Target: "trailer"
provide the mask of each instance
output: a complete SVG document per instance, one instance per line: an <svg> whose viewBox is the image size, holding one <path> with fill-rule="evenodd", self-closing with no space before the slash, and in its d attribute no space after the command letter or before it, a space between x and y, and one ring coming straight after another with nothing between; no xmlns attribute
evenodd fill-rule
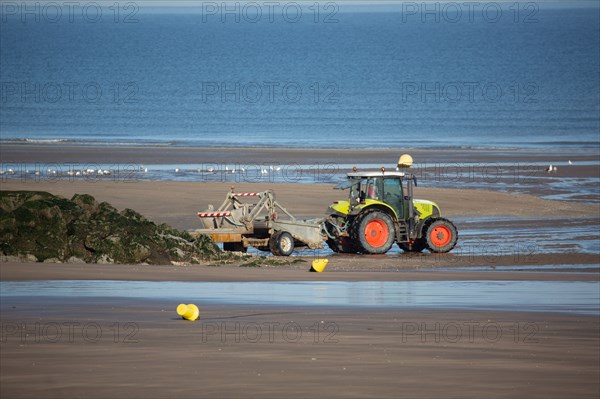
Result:
<svg viewBox="0 0 600 399"><path fill-rule="evenodd" d="M298 220L277 201L273 190L268 190L261 192L235 192L233 187L217 210L211 204L204 212L198 212L198 216L203 224L203 228L195 230L193 234L204 234L210 236L214 241L223 243L223 250L247 252L248 247L255 247L263 251L269 251L278 256L289 256L295 249L304 247L312 249L323 248L323 244L327 238L327 232L325 228L325 219Z"/></svg>

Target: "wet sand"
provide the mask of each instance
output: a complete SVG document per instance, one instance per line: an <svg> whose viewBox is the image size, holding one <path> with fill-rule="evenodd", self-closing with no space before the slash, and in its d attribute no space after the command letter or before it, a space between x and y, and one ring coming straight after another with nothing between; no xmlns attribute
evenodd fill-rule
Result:
<svg viewBox="0 0 600 399"><path fill-rule="evenodd" d="M224 162L235 163L291 162L306 163L316 162L323 163L329 162L346 163L367 163L380 162L384 165L395 164L400 154L407 152L421 162L476 162L481 161L498 162L502 161L523 162L546 160L556 163L566 163L570 161L598 160L598 155L594 151L584 152L578 151L571 153L567 152L530 149L519 150L511 149L439 149L431 150L404 148L367 148L361 149L317 148L229 147L188 147L140 145L141 146L111 145L77 145L65 143L48 144L38 143L3 143L0 152L3 162L52 163L74 162L83 163L136 163L153 164L220 163Z"/></svg>
<svg viewBox="0 0 600 399"><path fill-rule="evenodd" d="M305 258L306 262L285 266L240 267L236 265L210 266L199 265L185 266L161 265L102 265L80 264L50 264L3 262L0 268L0 281L39 280L86 280L159 281L238 282L251 281L255 282L284 281L424 281L455 280L508 280L521 281L525 280L548 281L598 281L599 277L597 265L590 263L591 269L581 272L565 267L566 272L519 270L518 266L512 271L495 271L491 268L487 271L454 270L432 271L432 267L392 267L393 260L386 260L384 256L375 257L355 256L329 256L330 261L324 273L309 273L311 258Z"/></svg>
<svg viewBox="0 0 600 399"><path fill-rule="evenodd" d="M222 398L244 397L289 398L324 397L347 398L387 397L534 398L596 398L599 390L598 318L561 314L511 312L377 310L287 307L201 305L201 320L192 323L178 319L174 310L178 303L170 300L127 300L99 298L74 299L5 297L2 302L2 370L0 394L4 398L128 397L133 398L199 397Z"/></svg>

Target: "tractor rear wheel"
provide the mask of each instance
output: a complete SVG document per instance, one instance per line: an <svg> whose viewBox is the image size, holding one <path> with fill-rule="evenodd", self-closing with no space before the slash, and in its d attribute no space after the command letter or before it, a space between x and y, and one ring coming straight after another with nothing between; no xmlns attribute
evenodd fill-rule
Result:
<svg viewBox="0 0 600 399"><path fill-rule="evenodd" d="M294 250L294 240L291 234L287 232L283 231L279 231L274 233L269 240L269 247L273 255L278 256L288 256L292 254Z"/></svg>
<svg viewBox="0 0 600 399"><path fill-rule="evenodd" d="M440 253L446 253L453 249L457 242L458 236L457 230L453 223L446 219L442 218L437 218L428 223L425 229L424 239L426 239L427 247L431 252Z"/></svg>
<svg viewBox="0 0 600 399"><path fill-rule="evenodd" d="M357 245L362 252L372 254L385 254L391 247L395 240L395 229L394 224L391 218L387 213L378 210L374 210L360 215L354 222L352 226L352 239Z"/></svg>

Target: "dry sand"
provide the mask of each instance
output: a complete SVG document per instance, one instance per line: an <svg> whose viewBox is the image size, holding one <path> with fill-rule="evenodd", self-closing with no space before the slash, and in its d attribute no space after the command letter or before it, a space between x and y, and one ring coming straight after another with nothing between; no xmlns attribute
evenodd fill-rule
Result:
<svg viewBox="0 0 600 399"><path fill-rule="evenodd" d="M33 190L46 191L69 198L76 193L86 193L92 195L101 201L107 201L120 209L131 208L158 222L164 222L181 229L192 229L201 227L195 215L206 208L208 204L219 205L224 201L225 195L233 185L229 183L193 182L99 181L22 181L7 179L2 182L2 190ZM531 195L503 193L477 190L417 187L414 192L417 197L429 199L439 203L444 216L453 217L492 217L505 216L535 218L551 218L559 214L567 214L571 217L585 217L597 222L599 217L599 206L572 202L544 200ZM252 192L273 189L277 200L298 217L324 217L327 208L333 201L343 199L347 192L333 189L333 186L325 184L264 184L234 183L235 190Z"/></svg>

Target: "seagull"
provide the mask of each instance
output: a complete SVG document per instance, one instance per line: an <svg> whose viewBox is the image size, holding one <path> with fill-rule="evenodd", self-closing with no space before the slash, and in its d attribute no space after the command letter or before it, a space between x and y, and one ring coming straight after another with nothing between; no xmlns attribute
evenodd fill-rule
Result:
<svg viewBox="0 0 600 399"><path fill-rule="evenodd" d="M225 169L227 171L229 171L229 169L227 165Z"/></svg>
<svg viewBox="0 0 600 399"><path fill-rule="evenodd" d="M232 169L231 172L233 175L235 173L235 169Z"/></svg>
<svg viewBox="0 0 600 399"><path fill-rule="evenodd" d="M281 169L281 167L277 167L276 170L276 171L280 171Z"/></svg>
<svg viewBox="0 0 600 399"><path fill-rule="evenodd" d="M569 160L568 163L570 165L572 165L573 164L571 160Z"/></svg>
<svg viewBox="0 0 600 399"><path fill-rule="evenodd" d="M179 173L180 169L179 171L179 168L176 168L175 171L177 173Z"/></svg>
<svg viewBox="0 0 600 399"><path fill-rule="evenodd" d="M80 170L79 172L78 170L75 174L76 176L80 176L81 174ZM38 173L37 171L36 173Z"/></svg>
<svg viewBox="0 0 600 399"><path fill-rule="evenodd" d="M144 172L147 173L148 172L148 168L144 168Z"/></svg>
<svg viewBox="0 0 600 399"><path fill-rule="evenodd" d="M551 163L547 169L545 169L546 172L551 173L554 169L554 167Z"/></svg>
<svg viewBox="0 0 600 399"><path fill-rule="evenodd" d="M215 170L211 167L210 169L209 167L207 171L211 173Z"/></svg>

